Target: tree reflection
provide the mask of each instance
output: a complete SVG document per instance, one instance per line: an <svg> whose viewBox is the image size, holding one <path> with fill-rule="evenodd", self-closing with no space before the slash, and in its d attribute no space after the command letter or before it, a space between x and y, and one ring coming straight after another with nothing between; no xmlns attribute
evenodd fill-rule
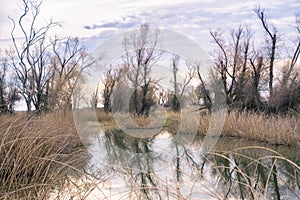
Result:
<svg viewBox="0 0 300 200"><path fill-rule="evenodd" d="M126 175L128 179L128 181L131 191L136 191L136 187L142 193L137 196L142 195L143 198L152 199L153 196L157 197L161 200L161 196L158 189L158 184L157 177L154 172L153 164L159 159L159 155L158 155L153 151L152 146L153 138L136 138L129 135L120 130L110 130L105 132L105 147L107 152L106 159L110 167L114 167L121 168L120 172Z"/></svg>
<svg viewBox="0 0 300 200"><path fill-rule="evenodd" d="M166 153L170 159L170 164L163 153L159 152L155 143L158 139L156 138L135 138L119 130L109 130L99 139L99 143L102 143L104 158L101 162L105 163L104 173L118 174L124 179L131 198L138 199L165 199L171 195L180 199L197 199L199 194L193 189L195 185L200 189L209 188L203 192L215 192L215 198L226 199L232 198L237 199L300 199L300 189L299 160L300 152L287 149L281 148L283 156L276 151L262 146L250 146L246 144L237 145L232 139L228 141L220 139L216 146L214 151L204 155L199 152L202 142L201 138L196 139L192 145L185 145L173 137L168 138L169 144L166 148ZM163 174L159 174L159 167L164 167Z"/></svg>
<svg viewBox="0 0 300 200"><path fill-rule="evenodd" d="M234 197L241 199L280 199L284 198L293 199L300 198L299 177L299 167L292 167L290 161L276 153L265 148L255 147L238 150L213 152L208 155L206 159L212 169L211 175L219 180L219 188L223 189L224 198Z"/></svg>

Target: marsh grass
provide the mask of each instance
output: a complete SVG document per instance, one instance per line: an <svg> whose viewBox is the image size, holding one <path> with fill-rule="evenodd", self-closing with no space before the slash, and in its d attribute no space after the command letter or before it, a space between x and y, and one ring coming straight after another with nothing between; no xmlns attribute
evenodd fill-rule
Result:
<svg viewBox="0 0 300 200"><path fill-rule="evenodd" d="M287 145L300 146L300 118L297 116L268 116L263 114L233 111L226 115L226 118L222 132L220 136L223 137L235 137L264 142L277 145ZM196 125L198 135L205 136L208 130L211 120L211 115L202 113L192 114L185 117L186 119L178 112L166 111L166 119L162 122L160 122L161 118L155 117L156 122L154 123L155 127L163 126L163 129L173 134L187 134L192 132ZM115 129L119 128L117 123L114 121L114 117L122 118L122 114L115 114L115 116L111 114L107 114L99 110L97 112L98 120L105 129ZM147 126L152 121L146 117L131 116L133 123L129 123L126 125L131 127L130 128ZM129 119L124 118L125 123Z"/></svg>
<svg viewBox="0 0 300 200"><path fill-rule="evenodd" d="M262 114L242 112L234 112L234 111L226 115L226 117L222 131L220 137L234 137L247 139L251 140L264 142L277 145L285 145L300 146L300 118L296 116L269 116ZM168 119L168 125L167 130L173 133L178 129L180 123L182 123L182 130L187 130L179 133L187 133L191 130L193 126L198 126L197 131L198 135L205 136L208 130L211 120L211 115L190 115L188 119L182 122L180 117L180 113L170 113Z"/></svg>
<svg viewBox="0 0 300 200"><path fill-rule="evenodd" d="M0 199L47 199L53 189L62 184L67 179L67 175L72 171L80 171L85 162L87 155L76 133L75 127L72 123L71 114L63 115L60 113L54 113L44 116L34 116L28 121L26 115L8 116L1 116L0 119L0 184Z"/></svg>
<svg viewBox="0 0 300 200"><path fill-rule="evenodd" d="M267 116L263 114L248 113L244 112L242 113L232 112L227 116L222 135L232 137L238 137L265 142L278 145L287 145L300 146L300 121L299 117Z"/></svg>
<svg viewBox="0 0 300 200"><path fill-rule="evenodd" d="M211 151L207 157L207 161L213 166L213 172L218 177L219 181L217 187L221 188L222 199L232 198L239 199L289 199L300 198L299 176L300 166L276 151L266 147L258 146L247 146L245 147L234 148L225 151L221 150L212 152Z"/></svg>

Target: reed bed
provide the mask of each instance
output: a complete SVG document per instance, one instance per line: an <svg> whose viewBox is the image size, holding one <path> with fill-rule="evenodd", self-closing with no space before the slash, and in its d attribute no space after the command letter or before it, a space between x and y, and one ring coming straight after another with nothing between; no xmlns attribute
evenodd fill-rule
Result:
<svg viewBox="0 0 300 200"><path fill-rule="evenodd" d="M223 131L221 136L228 137L238 137L265 142L268 143L278 145L287 145L300 146L300 121L299 117L271 116L267 116L263 114L250 113L244 112L240 113L236 112L231 112L233 113L228 114L225 122Z"/></svg>
<svg viewBox="0 0 300 200"><path fill-rule="evenodd" d="M87 159L87 155L78 136L77 136L75 127L72 121L72 117L71 113L67 114L57 113L53 113L42 116L35 116L28 120L26 116L21 114L14 116L0 116L0 182L0 199L47 199L52 191L58 189L66 180L71 171L74 175L79 173Z"/></svg>
<svg viewBox="0 0 300 200"><path fill-rule="evenodd" d="M277 145L287 145L300 146L300 118L297 116L269 116L264 114L233 111L226 115L224 125L222 129L221 137L233 137L242 138L264 142ZM187 134L192 133L196 130L197 134L201 136L205 136L209 128L212 118L210 114L196 113L192 113L189 115L183 115L179 112L166 111L166 117L163 122L157 121L154 123L156 128L160 126L165 130L171 133ZM115 123L114 119L115 117L122 118L122 114L118 113L113 115L111 114L106 114L98 110L97 115L99 121L104 128L109 128L113 129L118 128L118 124ZM138 127L143 127L143 125L148 125L150 122L149 118L133 116L132 119L134 125ZM156 117L155 120L161 120L161 117ZM126 123L125 117L122 123ZM129 122L128 126L130 126Z"/></svg>
<svg viewBox="0 0 300 200"><path fill-rule="evenodd" d="M268 116L264 114L241 112L236 112L234 111L226 115L225 121L220 137L235 137L264 142L276 145L285 145L300 146L300 118L296 116ZM173 113L173 112L168 115L169 117L168 130L175 133L178 128L180 123L184 131L178 132L183 134L191 132L197 125L197 131L198 135L202 136L206 136L211 120L211 115L190 115L188 119L184 120L180 118L180 113Z"/></svg>

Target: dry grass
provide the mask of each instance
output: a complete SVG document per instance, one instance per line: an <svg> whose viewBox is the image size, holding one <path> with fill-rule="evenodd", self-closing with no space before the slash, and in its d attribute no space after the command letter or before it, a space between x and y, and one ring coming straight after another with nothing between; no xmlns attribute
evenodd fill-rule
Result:
<svg viewBox="0 0 300 200"><path fill-rule="evenodd" d="M71 171L80 173L80 169L84 164L87 155L77 134L72 118L71 113L64 115L61 113L54 113L43 116L36 116L27 121L26 116L21 114L14 116L0 116L0 171L0 199L47 199L51 192L63 184L66 179L64 179Z"/></svg>
<svg viewBox="0 0 300 200"><path fill-rule="evenodd" d="M296 116L267 116L262 114L242 112L242 113L234 111L226 115L226 118L222 132L221 137L236 137L265 142L278 145L287 145L300 146L300 119ZM154 123L157 127L163 125L164 130L168 131L171 133L188 134L196 131L198 135L205 136L209 128L211 120L211 115L197 112L186 112L187 114L168 111L164 122L159 122L160 118L156 118L154 119L159 120ZM118 124L115 123L114 118L118 117L123 119L121 115L115 114L115 116L97 110L97 116L99 121L104 128L111 129L118 128ZM149 118L141 117L130 117L134 123L128 123L128 127L133 124L137 127L141 127L149 125L150 121Z"/></svg>
<svg viewBox="0 0 300 200"><path fill-rule="evenodd" d="M232 112L227 116L222 135L227 136L239 137L248 139L252 140L256 140L279 145L289 145L300 146L300 122L299 117L293 117L271 116L267 116L263 114L256 114L243 112L243 113Z"/></svg>
<svg viewBox="0 0 300 200"><path fill-rule="evenodd" d="M300 121L299 117L295 116L290 117L276 116L267 116L263 114L251 113L244 112L240 113L236 112L232 112L226 115L226 119L224 125L221 135L221 137L238 137L247 139L252 140L260 141L272 144L281 145L287 145L300 146ZM186 116L184 116L179 113L169 112L166 127L167 130L172 133L191 133L195 128L195 126L198 126L197 131L198 135L205 136L208 130L211 120L211 115L202 115L198 113L198 115L193 114Z"/></svg>

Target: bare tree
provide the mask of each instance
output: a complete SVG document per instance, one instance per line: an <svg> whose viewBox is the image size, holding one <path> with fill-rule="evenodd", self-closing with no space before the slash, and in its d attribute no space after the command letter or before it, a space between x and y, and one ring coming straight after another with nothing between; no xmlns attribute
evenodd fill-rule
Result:
<svg viewBox="0 0 300 200"><path fill-rule="evenodd" d="M252 72L255 68L250 67L249 59L254 56L254 50L250 48L251 40L253 35L249 26L243 26L239 25L238 29L231 31L231 36L232 40L227 44L224 39L222 33L219 31L210 31L211 37L212 35L214 41L217 45L219 49L219 53L215 57L215 69L223 84L223 86L226 96L227 105L232 108L236 108L243 109L249 107L249 92L244 88L248 88L248 90L253 86L254 88L253 82L249 78ZM260 75L261 68L257 71ZM255 73L255 77L258 78L256 71ZM250 107L254 106L253 103Z"/></svg>
<svg viewBox="0 0 300 200"><path fill-rule="evenodd" d="M210 114L211 112L212 105L212 101L211 99L209 89L208 91L207 86L201 74L201 67L199 63L196 67L196 75L200 82L200 84L197 88L198 92L198 100L200 97L203 98L205 107L209 110Z"/></svg>
<svg viewBox="0 0 300 200"><path fill-rule="evenodd" d="M126 67L122 66L116 66L110 65L110 66L106 71L103 83L104 83L104 89L102 94L103 98L104 111L107 113L111 111L111 107L112 95L115 88L115 86L122 76L126 71Z"/></svg>
<svg viewBox="0 0 300 200"><path fill-rule="evenodd" d="M56 105L62 109L70 109L72 106L72 95L75 89L76 84L83 74L83 72L96 61L92 59L88 61L88 54L80 43L78 38L73 38L69 37L60 39L56 38L53 41L53 50L54 56L52 57L51 64L53 71L50 87L50 98L51 106L53 109Z"/></svg>
<svg viewBox="0 0 300 200"><path fill-rule="evenodd" d="M259 7L254 10L257 15L257 16L261 22L264 29L267 35L268 51L269 59L269 85L270 99L272 99L273 95L273 81L274 75L273 71L275 58L275 54L277 42L278 41L277 32L278 32L276 28L273 24L269 23L265 14L265 11Z"/></svg>
<svg viewBox="0 0 300 200"><path fill-rule="evenodd" d="M183 81L180 83L178 80L178 73L180 68L179 67L180 58L179 56L174 54L171 60L171 67L173 75L173 81L172 79L173 85L173 89L174 91L172 101L172 108L175 112L176 111L180 110L180 104L183 103L183 97L185 93L187 87L195 76L196 71L195 70L195 66L187 62L185 63L186 67L186 69Z"/></svg>
<svg viewBox="0 0 300 200"><path fill-rule="evenodd" d="M173 88L174 92L172 100L172 108L174 111L178 111L180 108L180 104L177 97L178 93L178 83L177 76L179 69L178 65L179 63L180 58L179 56L174 54L171 63L172 61L172 66L171 64L173 75Z"/></svg>
<svg viewBox="0 0 300 200"><path fill-rule="evenodd" d="M8 108L7 101L6 103L7 89L7 81L6 79L8 66L7 59L1 57L0 70L0 114L3 113L7 112Z"/></svg>
<svg viewBox="0 0 300 200"><path fill-rule="evenodd" d="M17 85L26 103L29 116L32 110L32 103L34 104L37 110L41 109L44 99L43 95L48 81L49 81L49 72L47 68L48 50L49 44L46 43L46 36L50 29L59 24L51 21L45 25L40 27L37 26L37 22L40 12L40 7L42 2L34 2L26 0L22 0L22 6L23 14L16 20L10 17L8 18L13 22L13 27L11 32L11 36L15 53L14 55L10 54L12 61L12 66L15 72L17 80ZM22 34L22 39L17 41L15 34L18 27ZM22 43L19 46L18 42Z"/></svg>
<svg viewBox="0 0 300 200"><path fill-rule="evenodd" d="M19 92L15 85L13 77L11 75L10 77L11 73L9 66L9 62L8 58L1 55L0 60L0 114L8 112L12 114L14 111L14 106L16 102L20 100L20 97Z"/></svg>
<svg viewBox="0 0 300 200"><path fill-rule="evenodd" d="M248 107L249 108L253 109L258 109L262 108L262 103L260 99L259 86L261 79L263 68L263 57L261 56L256 56L250 59L249 58L252 69L251 76L252 80L250 80L250 85L247 86L249 87L245 87L247 94L247 98L244 99L244 102L245 100Z"/></svg>
<svg viewBox="0 0 300 200"><path fill-rule="evenodd" d="M45 36L43 39L41 39L33 51L34 51L32 56L31 57L30 63L32 63L31 72L31 76L34 94L32 100L36 110L39 111L45 109L47 109L48 103L48 86L52 75L50 65L50 52L48 52L48 49L51 44L46 44L45 40Z"/></svg>
<svg viewBox="0 0 300 200"><path fill-rule="evenodd" d="M222 35L222 32L220 31L214 31L210 30L210 33L214 41L217 45L218 46L220 51L219 51L218 55L215 56L215 65L216 65L215 69L218 73L223 84L224 89L226 96L226 100L227 104L232 104L232 94L230 94L230 90L228 88L228 81L229 67L228 50L226 49L226 45Z"/></svg>
<svg viewBox="0 0 300 200"><path fill-rule="evenodd" d="M295 46L296 46L291 57L286 69L284 69L281 84L283 88L281 89L287 89L288 87L289 81L290 79L290 85L294 85L297 77L299 75L297 72L293 74L294 70L295 71L296 64L298 60L300 53L300 15L297 15L296 18L296 22L295 20L296 25L295 28L298 34L297 38L296 39ZM293 75L293 78L292 76Z"/></svg>
<svg viewBox="0 0 300 200"><path fill-rule="evenodd" d="M124 38L123 46L125 53L124 60L128 68L127 76L132 85L134 91L132 97L134 107L132 111L138 115L147 115L150 107L151 106L147 104L150 102L147 96L150 86L153 81L151 77L151 71L153 64L157 62L161 55L161 51L157 50L159 31L151 31L148 24L143 24L140 28L140 32L138 35L134 34L129 37ZM141 101L139 101L139 97L138 92L139 87L141 87ZM133 51L129 50L133 49Z"/></svg>
<svg viewBox="0 0 300 200"><path fill-rule="evenodd" d="M239 56L241 60L240 59L241 64L240 68L239 68L237 84L236 89L237 87L237 91L236 94L238 99L240 95L239 91L242 91L246 77L247 77L248 63L249 56L251 49L250 50L250 45L253 34L249 26L247 26L244 28L243 29L240 25L239 31L242 31L243 40L241 46L239 47L241 52L240 51L240 56Z"/></svg>
<svg viewBox="0 0 300 200"><path fill-rule="evenodd" d="M297 35L295 39L295 46L291 55L287 61L282 67L282 73L280 79L280 84L275 87L274 92L274 96L272 102L273 111L277 112L286 113L290 110L294 110L298 112L300 109L299 107L300 103L299 99L300 91L300 83L299 66L297 63L299 57L300 51L300 21L299 14L296 18L296 25L295 27Z"/></svg>
<svg viewBox="0 0 300 200"><path fill-rule="evenodd" d="M100 103L99 94L100 90L99 83L98 83L93 93L92 92L91 107L92 107L96 109L97 109L98 105L99 101Z"/></svg>

